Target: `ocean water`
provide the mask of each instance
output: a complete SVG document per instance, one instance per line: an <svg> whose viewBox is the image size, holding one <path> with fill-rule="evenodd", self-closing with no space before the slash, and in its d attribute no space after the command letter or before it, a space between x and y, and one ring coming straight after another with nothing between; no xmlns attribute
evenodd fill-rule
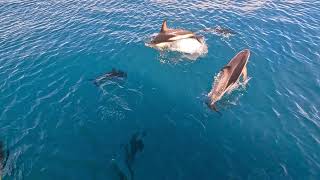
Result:
<svg viewBox="0 0 320 180"><path fill-rule="evenodd" d="M125 161L124 147L135 132L145 132L143 151L138 153L132 166L135 180L254 179L320 179L320 1L314 0L260 1L256 0L215 2L208 0L111 0L105 1L89 0L85 1L75 0L66 1L34 0L27 1L1 0L0 5L0 138L10 152L3 174L3 179L118 179L115 170L115 165L125 174L130 177ZM188 29L203 35L208 46L208 53L192 61L180 53L161 53L144 45L146 39L159 31L163 19L167 19L170 27ZM248 47L251 51L248 67L249 82L247 87L238 89L222 99L218 105L222 115L212 112L205 104L206 94L210 91L214 76L237 52ZM111 70L113 67L127 72L127 79L108 81L98 88L89 80ZM235 30L235 35L228 38L200 30L219 26Z"/></svg>

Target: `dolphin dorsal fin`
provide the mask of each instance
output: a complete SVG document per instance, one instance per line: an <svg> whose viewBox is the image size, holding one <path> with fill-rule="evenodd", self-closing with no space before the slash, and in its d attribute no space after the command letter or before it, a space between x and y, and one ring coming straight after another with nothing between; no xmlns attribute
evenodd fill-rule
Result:
<svg viewBox="0 0 320 180"><path fill-rule="evenodd" d="M164 32L168 30L167 24L167 20L165 19L162 24L162 26L160 32Z"/></svg>

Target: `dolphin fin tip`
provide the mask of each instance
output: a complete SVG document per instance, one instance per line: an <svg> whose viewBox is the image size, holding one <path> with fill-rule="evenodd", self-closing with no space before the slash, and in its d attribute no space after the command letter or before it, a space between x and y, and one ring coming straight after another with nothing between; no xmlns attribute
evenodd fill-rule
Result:
<svg viewBox="0 0 320 180"><path fill-rule="evenodd" d="M164 32L168 30L167 23L167 19L164 19L162 23L161 31L159 32Z"/></svg>

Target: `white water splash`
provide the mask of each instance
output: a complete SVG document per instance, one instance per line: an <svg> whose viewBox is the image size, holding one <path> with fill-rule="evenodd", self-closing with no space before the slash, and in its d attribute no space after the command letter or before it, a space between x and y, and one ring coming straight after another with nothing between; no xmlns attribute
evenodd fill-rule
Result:
<svg viewBox="0 0 320 180"><path fill-rule="evenodd" d="M203 37L199 37L199 39L192 38L188 38L182 39L172 42L168 43L165 47L166 48L160 48L149 43L151 41L147 41L152 39L158 34L153 34L147 39L149 40L145 41L145 46L149 47L154 48L161 51L174 51L182 53L184 58L186 58L190 60L195 60L199 57L203 56L208 53L208 48L204 38Z"/></svg>

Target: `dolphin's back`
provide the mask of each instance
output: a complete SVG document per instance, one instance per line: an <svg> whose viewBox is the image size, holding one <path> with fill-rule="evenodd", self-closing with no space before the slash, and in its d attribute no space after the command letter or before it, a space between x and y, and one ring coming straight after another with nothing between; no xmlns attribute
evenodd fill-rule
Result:
<svg viewBox="0 0 320 180"><path fill-rule="evenodd" d="M163 34L162 32L158 34L152 41L152 43L156 43L154 44L165 42L170 42L170 41L169 39L175 36L173 35L172 35L164 33Z"/></svg>
<svg viewBox="0 0 320 180"><path fill-rule="evenodd" d="M193 32L181 29L170 29L168 30L164 33L169 34L170 34L178 36L179 35L188 35L186 34L194 35L194 33Z"/></svg>
<svg viewBox="0 0 320 180"><path fill-rule="evenodd" d="M247 63L248 59L250 55L250 51L246 49L240 52L229 62L227 66L229 66L231 69L231 75L228 82L227 87L235 83L239 78L243 70Z"/></svg>
<svg viewBox="0 0 320 180"><path fill-rule="evenodd" d="M168 29L167 31L161 32L154 38L153 43L171 42L175 40L182 39L188 37L188 38L193 37L195 37L195 34L192 32L180 29ZM171 39L175 38L174 39L174 40Z"/></svg>
<svg viewBox="0 0 320 180"><path fill-rule="evenodd" d="M224 67L219 73L218 77L214 83L213 86L213 90L211 91L209 95L212 99L212 100L217 99L219 99L223 94L226 88L227 88L227 84L229 80L230 68L226 67Z"/></svg>

